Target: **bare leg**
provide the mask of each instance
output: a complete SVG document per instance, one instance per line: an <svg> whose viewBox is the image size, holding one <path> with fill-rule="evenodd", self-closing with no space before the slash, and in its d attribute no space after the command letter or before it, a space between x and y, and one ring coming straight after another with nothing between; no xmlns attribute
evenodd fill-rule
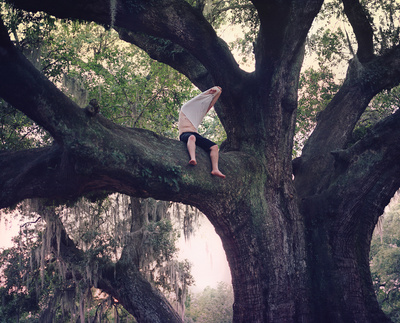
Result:
<svg viewBox="0 0 400 323"><path fill-rule="evenodd" d="M220 171L218 168L219 150L217 145L215 145L210 148L210 156L212 167L211 175L217 176L221 178L225 178L226 176L220 172Z"/></svg>
<svg viewBox="0 0 400 323"><path fill-rule="evenodd" d="M187 147L190 157L190 159L189 164L193 165L193 166L197 164L196 157L195 158L196 142L196 137L193 135L191 135L188 139L187 143Z"/></svg>

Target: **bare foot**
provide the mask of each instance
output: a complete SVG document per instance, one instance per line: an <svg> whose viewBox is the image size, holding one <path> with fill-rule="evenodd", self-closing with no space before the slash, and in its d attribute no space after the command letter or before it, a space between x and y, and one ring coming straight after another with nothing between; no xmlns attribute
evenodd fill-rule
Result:
<svg viewBox="0 0 400 323"><path fill-rule="evenodd" d="M221 178L224 178L227 177L218 170L214 170L210 173L213 175Z"/></svg>
<svg viewBox="0 0 400 323"><path fill-rule="evenodd" d="M197 161L194 159L193 159L189 161L189 164L194 166L197 165Z"/></svg>

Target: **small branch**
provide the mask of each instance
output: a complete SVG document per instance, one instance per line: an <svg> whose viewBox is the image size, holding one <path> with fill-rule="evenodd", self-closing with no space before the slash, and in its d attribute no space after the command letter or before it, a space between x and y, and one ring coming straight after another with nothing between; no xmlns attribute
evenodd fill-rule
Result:
<svg viewBox="0 0 400 323"><path fill-rule="evenodd" d="M154 101L162 91L164 89L159 89L155 95L153 95L143 108L139 115L134 122L134 125L133 125L135 128L139 120L143 114L145 110L150 104L150 103Z"/></svg>
<svg viewBox="0 0 400 323"><path fill-rule="evenodd" d="M35 221L27 222L21 225L20 224L20 229L24 228L23 227L28 225L37 223L40 219L41 220L42 217L40 215Z"/></svg>

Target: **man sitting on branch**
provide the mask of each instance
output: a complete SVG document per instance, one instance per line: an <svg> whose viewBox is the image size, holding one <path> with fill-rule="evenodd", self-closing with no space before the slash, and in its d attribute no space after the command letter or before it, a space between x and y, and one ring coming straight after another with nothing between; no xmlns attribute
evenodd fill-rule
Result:
<svg viewBox="0 0 400 323"><path fill-rule="evenodd" d="M225 179L225 175L219 170L218 166L219 150L217 144L206 138L205 138L198 133L198 127L207 113L215 104L222 92L221 87L216 86L200 94L193 98L182 106L179 116L178 126L179 130L180 140L186 143L190 158L189 164L195 166L197 163L195 153L196 145L200 147L210 154L212 169L211 174Z"/></svg>

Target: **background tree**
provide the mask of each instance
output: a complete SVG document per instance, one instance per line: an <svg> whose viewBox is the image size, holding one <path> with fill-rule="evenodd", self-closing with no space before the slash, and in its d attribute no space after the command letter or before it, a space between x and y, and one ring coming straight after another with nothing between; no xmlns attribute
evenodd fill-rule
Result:
<svg viewBox="0 0 400 323"><path fill-rule="evenodd" d="M235 322L291 321L338 322L360 321L364 322L389 321L377 304L369 268L369 250L373 229L384 208L400 185L399 144L399 111L381 120L354 143L353 129L375 95L400 83L398 11L395 3L350 0L328 3L328 14L336 10L338 18L347 17L349 24L349 43L355 42L343 84L319 115L316 124L299 157L291 164L297 107L299 78L304 56L304 47L314 19L321 10L323 0L228 2L219 12L234 9L257 15L259 24L253 47L255 70L251 73L241 70L224 41L220 38L200 10L208 8L202 0L191 3L180 0L130 1L41 1L9 0L17 6L30 11L43 11L62 18L89 20L115 28L121 38L142 48L152 57L175 68L202 90L216 84L224 90L216 110L227 135L221 154L221 170L229 175L226 181L210 178L206 154L199 152L199 167L188 168L185 146L180 143L144 130L122 127L88 109L81 109L61 93L24 59L10 41L5 28L0 29L0 73L9 77L0 79L0 96L47 130L54 140L54 145L40 149L0 153L0 206L5 207L29 197L63 198L70 199L92 192L115 191L135 196L177 201L195 206L209 218L222 240L231 270L235 300L233 318ZM160 295L144 281L140 273L125 265L130 249L116 264L103 271L105 280L97 282L99 287L120 301L139 321L155 322L180 320ZM78 254L64 234L60 250L63 255ZM24 91L25 96L17 95L16 88Z"/></svg>
<svg viewBox="0 0 400 323"><path fill-rule="evenodd" d="M140 270L147 280L164 291L170 301L182 316L188 287L193 283L188 262L178 262L175 257L177 250L175 246L176 234L170 221L169 203L155 201L151 199L144 201L120 195L114 195L95 203L82 200L71 208L42 206L41 200L26 202L18 208L19 214L33 221L24 224L13 248L3 251L1 258L4 276L4 285L1 290L4 302L0 308L0 319L5 322L51 322L55 320L105 320L110 316L126 317L127 313L115 299L93 288L102 277L102 271L108 264L112 264L121 258L121 253L133 250L129 255L133 258L125 259L131 266ZM60 257L60 244L63 236L67 232L82 255L78 261L71 261L66 257ZM43 220L47 221L43 229Z"/></svg>
<svg viewBox="0 0 400 323"><path fill-rule="evenodd" d="M371 246L371 269L374 286L380 304L384 310L394 322L400 322L399 303L400 296L399 283L400 270L399 261L400 260L399 245L400 238L399 231L400 211L399 192L393 198L390 205L386 210L380 221L380 225L375 230Z"/></svg>
<svg viewBox="0 0 400 323"><path fill-rule="evenodd" d="M222 282L219 282L216 288L207 287L201 292L197 294L191 295L187 303L186 322L197 322L210 323L214 322L223 323L227 323L232 322L232 315L233 293L232 286Z"/></svg>

